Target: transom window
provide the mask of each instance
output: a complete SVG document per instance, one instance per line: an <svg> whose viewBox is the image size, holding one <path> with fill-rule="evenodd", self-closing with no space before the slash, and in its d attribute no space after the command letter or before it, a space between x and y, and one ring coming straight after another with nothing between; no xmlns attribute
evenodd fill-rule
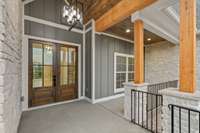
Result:
<svg viewBox="0 0 200 133"><path fill-rule="evenodd" d="M133 81L134 79L134 57L132 55L117 53L115 53L114 56L114 92L116 93L125 91L124 90L124 88L123 83Z"/></svg>

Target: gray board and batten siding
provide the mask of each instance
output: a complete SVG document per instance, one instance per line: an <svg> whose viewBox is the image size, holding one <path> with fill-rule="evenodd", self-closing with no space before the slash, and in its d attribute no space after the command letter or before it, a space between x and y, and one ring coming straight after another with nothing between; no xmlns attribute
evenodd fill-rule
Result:
<svg viewBox="0 0 200 133"><path fill-rule="evenodd" d="M24 24L25 35L27 35L44 38L56 40L60 41L64 41L72 43L80 44L81 46L81 54L83 53L83 34L58 28L35 22L27 20L26 21L25 19ZM51 22L57 23L58 24L62 24L61 22L60 15L60 11L57 11L60 6L61 2L61 0L36 0L26 5L25 6L25 15L37 18ZM83 79L83 55L81 55L81 70L82 75L81 82L81 95L83 95L83 85L82 87Z"/></svg>
<svg viewBox="0 0 200 133"><path fill-rule="evenodd" d="M91 76L92 72L92 57L91 59L92 53L92 32L91 30L87 32L85 36L85 96L89 98L92 98L92 74Z"/></svg>
<svg viewBox="0 0 200 133"><path fill-rule="evenodd" d="M125 41L122 41L118 39L109 37L102 35L96 35L96 47L95 51L96 55L96 65L95 71L96 75L95 96L96 99L114 95L114 52L129 54L133 54L133 48L132 44ZM83 35L79 33L71 32L42 24L25 20L25 34L34 36L39 37L52 39L61 41L65 41L74 43L83 44ZM60 10L63 4L63 0L35 0L25 6L25 15L41 19L59 24L62 24L61 19L61 12ZM86 33L85 44L85 94L87 98L92 98L92 76L91 78L92 72L92 62L91 58L92 54L92 32L90 31ZM92 26L89 23L87 29ZM81 29L83 27L77 27ZM83 48L82 51L83 54ZM83 65L82 69L83 70Z"/></svg>
<svg viewBox="0 0 200 133"><path fill-rule="evenodd" d="M100 35L96 34L95 43L95 86L95 98L97 99L101 98L115 95L114 90L114 53L116 52L120 53L133 55L133 44L129 42L120 40L115 38L109 37L104 35Z"/></svg>
<svg viewBox="0 0 200 133"><path fill-rule="evenodd" d="M65 21L62 17L62 9L64 4L65 6L64 0L36 0L26 5L25 6L25 15L26 15L41 19L48 21L54 22L54 23L67 25ZM82 29L83 29L83 26L79 24L75 26L77 27L75 28Z"/></svg>
<svg viewBox="0 0 200 133"><path fill-rule="evenodd" d="M25 34L27 35L31 35L33 36L45 38L52 39L60 41L64 41L78 44L82 45L83 41L83 35L80 33L73 32L49 26L42 24L38 24L40 23L33 22L26 20L25 21Z"/></svg>

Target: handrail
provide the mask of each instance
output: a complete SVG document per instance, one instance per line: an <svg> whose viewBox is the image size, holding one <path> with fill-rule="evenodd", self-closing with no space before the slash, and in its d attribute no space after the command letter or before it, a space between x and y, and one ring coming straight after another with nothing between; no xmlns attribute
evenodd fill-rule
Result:
<svg viewBox="0 0 200 133"><path fill-rule="evenodd" d="M173 80L175 81L171 81L160 83L155 83L148 85L148 92L156 93L156 94L160 92L158 91L171 87L178 87L178 80Z"/></svg>
<svg viewBox="0 0 200 133"><path fill-rule="evenodd" d="M130 91L135 91L143 93L147 93L151 95L158 96L163 96L161 94L157 94L149 92L142 91L133 89Z"/></svg>
<svg viewBox="0 0 200 133"><path fill-rule="evenodd" d="M195 125L199 127L197 128L200 133L200 111L196 109L182 106L173 104L169 104L168 106L171 111L171 133L174 133L175 132L175 128L179 128L176 130L179 130L180 133L183 132L181 131L186 129L185 125L186 126L184 123L184 129L181 127L183 127L182 123L184 122L181 122L185 119L182 119L182 116L186 116L186 113L187 113L188 120L187 124L188 122L188 128L187 126L188 133L192 132L190 131L195 132L197 131L191 131L195 128L191 128L192 125L194 126L193 124L196 123L198 124L199 122L199 125ZM193 121L194 120L190 120L192 119L190 118L195 116L191 115L191 113L196 113L197 116L198 114L199 120L198 118L198 122L194 122ZM177 113L178 118L176 117L175 116L175 107L178 111L178 115ZM178 119L179 126L175 126L175 122L176 120L176 124ZM186 112L183 112L184 109ZM193 123L191 125L191 122L193 122ZM174 119L176 118L177 120Z"/></svg>
<svg viewBox="0 0 200 133"><path fill-rule="evenodd" d="M200 113L200 110L195 109L187 107L177 105L173 104L169 104L168 106L170 110L172 106L186 110L189 110L193 112Z"/></svg>

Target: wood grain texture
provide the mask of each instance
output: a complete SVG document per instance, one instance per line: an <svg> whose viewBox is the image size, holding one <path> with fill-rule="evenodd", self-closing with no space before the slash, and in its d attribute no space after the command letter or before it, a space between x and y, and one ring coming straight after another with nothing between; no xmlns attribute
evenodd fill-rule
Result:
<svg viewBox="0 0 200 133"><path fill-rule="evenodd" d="M84 3L86 6L86 8L84 18L84 23L87 23L90 19L94 18L92 19L96 20L109 10L120 1L122 0L89 0L88 2L84 2Z"/></svg>
<svg viewBox="0 0 200 133"><path fill-rule="evenodd" d="M180 0L180 91L185 92L194 93L196 89L196 0Z"/></svg>
<svg viewBox="0 0 200 133"><path fill-rule="evenodd" d="M134 43L135 41L134 50L134 57L135 55L134 62L134 81L136 84L140 84L144 83L144 25L142 20L136 20L134 24L134 39L135 37Z"/></svg>
<svg viewBox="0 0 200 133"><path fill-rule="evenodd" d="M156 1L157 0L121 0L121 1L108 11L102 16L97 20L96 21L96 31L99 32L105 31L105 30L114 25L117 23L118 23L130 16L133 13L141 9L142 9Z"/></svg>
<svg viewBox="0 0 200 133"><path fill-rule="evenodd" d="M130 40L134 40L134 30L133 23L131 21L131 17L128 17L128 18L117 24L115 24L115 25L111 27L107 30L105 31L108 33L122 37ZM156 43L161 42L166 40L162 38L153 33L148 31L144 29L144 44L147 45ZM130 33L126 33L127 28L128 29L130 29ZM151 41L149 41L146 39L151 38Z"/></svg>

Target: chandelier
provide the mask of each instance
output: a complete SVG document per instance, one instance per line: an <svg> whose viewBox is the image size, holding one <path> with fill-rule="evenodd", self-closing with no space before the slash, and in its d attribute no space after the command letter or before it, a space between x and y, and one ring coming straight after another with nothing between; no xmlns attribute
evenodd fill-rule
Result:
<svg viewBox="0 0 200 133"><path fill-rule="evenodd" d="M66 23L71 26L69 30L73 29L72 28L78 24L82 24L83 22L83 3L79 2L77 1L79 0L74 0L68 1L70 0L64 0L65 4L63 7L62 13L62 17L64 18ZM82 8L82 11L79 9Z"/></svg>

